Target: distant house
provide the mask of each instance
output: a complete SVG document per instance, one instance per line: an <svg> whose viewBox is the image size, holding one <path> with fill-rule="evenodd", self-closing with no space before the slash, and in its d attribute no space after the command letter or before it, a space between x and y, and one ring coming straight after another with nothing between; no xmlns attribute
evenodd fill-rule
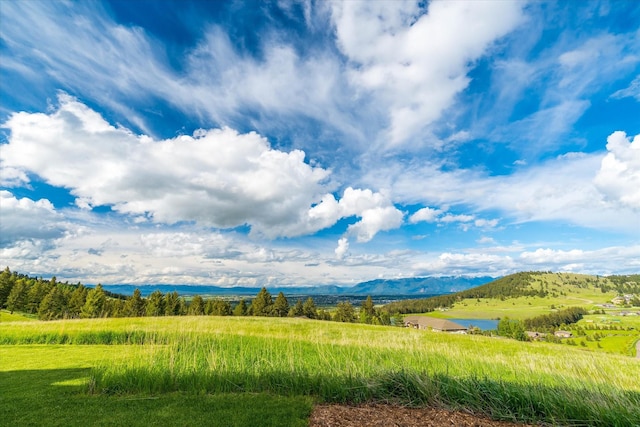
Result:
<svg viewBox="0 0 640 427"><path fill-rule="evenodd" d="M423 316L406 316L404 319L404 323L405 327L445 332L462 333L466 333L468 328L464 326L448 320Z"/></svg>
<svg viewBox="0 0 640 427"><path fill-rule="evenodd" d="M569 331L565 331L559 330L554 333L555 336L559 338L570 338L572 337L572 333Z"/></svg>

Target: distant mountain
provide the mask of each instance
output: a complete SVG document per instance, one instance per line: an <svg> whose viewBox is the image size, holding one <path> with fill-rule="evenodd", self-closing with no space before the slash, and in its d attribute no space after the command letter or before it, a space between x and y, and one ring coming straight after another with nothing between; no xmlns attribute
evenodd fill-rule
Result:
<svg viewBox="0 0 640 427"><path fill-rule="evenodd" d="M323 285L304 287L267 287L270 293L274 295L282 291L286 295L404 295L410 296L421 295L437 295L460 291L484 284L495 279L491 277L450 277L431 277L394 279L388 280L380 279L359 283L351 287L346 287L334 285ZM140 289L143 296L147 296L154 291L159 290L164 293L176 291L180 295L186 295L255 296L262 287L224 287L201 285L169 285L163 284L145 285L117 284L115 285L103 285L104 289L117 294L131 295L136 288Z"/></svg>
<svg viewBox="0 0 640 427"><path fill-rule="evenodd" d="M471 288L493 281L494 277L473 277L449 276L447 277L435 277L407 278L387 280L383 279L374 280L360 283L348 289L355 294L380 295L415 295L426 294L430 295L443 294L462 291Z"/></svg>

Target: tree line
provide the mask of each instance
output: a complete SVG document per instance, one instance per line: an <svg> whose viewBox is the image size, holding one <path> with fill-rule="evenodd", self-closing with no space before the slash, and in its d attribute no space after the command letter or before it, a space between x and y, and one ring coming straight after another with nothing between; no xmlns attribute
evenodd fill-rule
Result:
<svg viewBox="0 0 640 427"><path fill-rule="evenodd" d="M39 319L46 320L81 318L202 315L231 316L304 317L312 319L387 325L392 324L392 320L387 311L376 308L370 296L357 308L347 301L338 303L335 309L330 312L317 307L312 297L291 304L282 291L274 298L264 286L251 301L243 299L234 304L220 298L204 298L198 294L187 300L174 292L163 293L157 289L147 297L143 297L139 289L135 289L131 297L109 292L99 284L93 288L80 284L59 283L55 276L48 280L34 278L14 272L7 267L0 275L0 308L37 315Z"/></svg>

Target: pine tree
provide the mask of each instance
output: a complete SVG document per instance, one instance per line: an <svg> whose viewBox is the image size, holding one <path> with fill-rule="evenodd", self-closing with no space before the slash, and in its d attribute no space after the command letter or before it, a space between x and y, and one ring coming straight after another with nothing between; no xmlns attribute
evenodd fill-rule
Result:
<svg viewBox="0 0 640 427"><path fill-rule="evenodd" d="M244 299L241 299L239 303L236 306L233 311L233 315L236 316L246 316L248 311L248 309L246 303Z"/></svg>
<svg viewBox="0 0 640 427"><path fill-rule="evenodd" d="M346 301L347 302L341 302L337 304L336 311L334 316L334 320L338 322L347 322L351 323L356 321L355 309L350 302Z"/></svg>
<svg viewBox="0 0 640 427"><path fill-rule="evenodd" d="M205 303L203 299L200 295L195 295L189 305L188 309L188 313L191 315L204 315Z"/></svg>
<svg viewBox="0 0 640 427"><path fill-rule="evenodd" d="M167 292L164 297L165 303L165 316L175 316L180 314L180 299L178 294L175 290L174 292Z"/></svg>
<svg viewBox="0 0 640 427"><path fill-rule="evenodd" d="M290 317L299 317L304 315L304 308L301 299L298 299L295 305L290 309L289 314Z"/></svg>
<svg viewBox="0 0 640 427"><path fill-rule="evenodd" d="M283 292L279 292L279 293L275 300L273 307L273 314L277 317L287 317L289 310L289 305L288 301Z"/></svg>
<svg viewBox="0 0 640 427"><path fill-rule="evenodd" d="M310 297L309 296L303 305L303 315L311 319L316 319L317 317L317 309L314 300Z"/></svg>
<svg viewBox="0 0 640 427"><path fill-rule="evenodd" d="M78 284L71 294L69 300L68 307L69 317L76 318L80 317L82 308L85 304L88 291L86 287L82 284Z"/></svg>
<svg viewBox="0 0 640 427"><path fill-rule="evenodd" d="M374 320L376 316L375 308L372 299L369 295L366 300L362 304L360 312L360 319L362 323L370 324L374 323Z"/></svg>
<svg viewBox="0 0 640 427"><path fill-rule="evenodd" d="M134 291L132 296L128 298L125 304L123 311L124 316L129 317L140 317L145 315L145 300L142 298L140 290L137 287Z"/></svg>
<svg viewBox="0 0 640 427"><path fill-rule="evenodd" d="M153 291L147 300L146 307L146 315L155 317L158 316L163 316L165 313L165 305L164 296L161 291L157 290Z"/></svg>
<svg viewBox="0 0 640 427"><path fill-rule="evenodd" d="M67 317L68 311L68 302L60 286L53 286L49 293L44 297L39 307L38 313L38 317L43 320L61 319Z"/></svg>
<svg viewBox="0 0 640 427"><path fill-rule="evenodd" d="M273 304L272 297L265 287L263 287L252 302L252 314L255 316L270 316L272 311Z"/></svg>
<svg viewBox="0 0 640 427"><path fill-rule="evenodd" d="M103 317L107 314L106 309L106 296L103 289L101 284L98 284L97 286L89 291L84 305L81 311L81 317L86 318L92 318Z"/></svg>
<svg viewBox="0 0 640 427"><path fill-rule="evenodd" d="M10 293L7 300L7 307L12 314L15 311L24 311L27 306L27 301L29 288L27 283L25 279L22 278L17 280Z"/></svg>
<svg viewBox="0 0 640 427"><path fill-rule="evenodd" d="M4 307L7 301L9 295L12 289L15 284L15 277L7 266L4 271L0 275L0 308Z"/></svg>

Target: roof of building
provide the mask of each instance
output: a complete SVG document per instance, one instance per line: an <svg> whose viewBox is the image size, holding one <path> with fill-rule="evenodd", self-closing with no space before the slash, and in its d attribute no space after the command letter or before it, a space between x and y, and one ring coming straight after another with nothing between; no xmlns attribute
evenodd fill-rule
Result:
<svg viewBox="0 0 640 427"><path fill-rule="evenodd" d="M456 331L467 330L468 328L464 326L451 321L446 319L442 319L429 317L425 316L408 316L404 318L404 324L410 323L414 325L418 325L422 328L430 328L435 330L444 331Z"/></svg>

